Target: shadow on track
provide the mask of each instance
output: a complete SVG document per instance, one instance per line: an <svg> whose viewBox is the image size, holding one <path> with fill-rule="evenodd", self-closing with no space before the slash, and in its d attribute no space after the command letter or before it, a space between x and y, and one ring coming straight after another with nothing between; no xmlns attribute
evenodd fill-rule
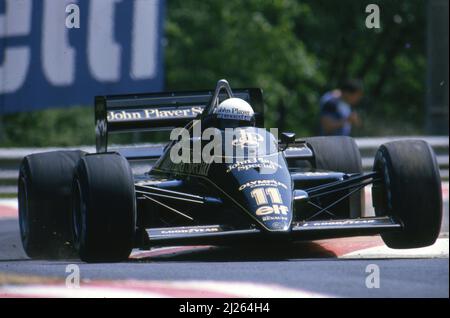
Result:
<svg viewBox="0 0 450 318"><path fill-rule="evenodd" d="M335 258L336 254L332 251L327 249L316 243L312 242L301 242L289 244L284 246L250 246L212 247L177 253L152 256L139 259L132 259L133 262L181 262L188 261L211 262L224 261L231 262L254 261L286 261L298 259L317 258Z"/></svg>

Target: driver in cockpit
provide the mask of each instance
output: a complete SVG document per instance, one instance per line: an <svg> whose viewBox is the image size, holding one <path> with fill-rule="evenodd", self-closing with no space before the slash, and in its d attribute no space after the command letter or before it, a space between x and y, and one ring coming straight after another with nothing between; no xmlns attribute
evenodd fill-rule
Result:
<svg viewBox="0 0 450 318"><path fill-rule="evenodd" d="M217 106L212 114L206 116L204 120L203 127L205 128L214 127L222 130L226 128L249 127L255 127L255 114L250 104L241 98L229 98L223 101Z"/></svg>

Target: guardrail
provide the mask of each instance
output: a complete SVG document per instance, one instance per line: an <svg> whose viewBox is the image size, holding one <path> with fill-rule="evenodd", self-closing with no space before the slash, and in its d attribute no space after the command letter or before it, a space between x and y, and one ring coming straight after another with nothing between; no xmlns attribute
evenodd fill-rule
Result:
<svg viewBox="0 0 450 318"><path fill-rule="evenodd" d="M422 139L427 141L435 151L440 169L442 180L449 180L449 141L448 136L419 136L415 137L389 137L383 138L354 138L361 152L363 167L366 170L370 170L372 166L374 154L379 146L384 143L395 140L406 139ZM96 148L89 146L66 148L0 148L0 194L13 195L17 193L17 180L19 164L23 157L29 154L34 153L57 150L61 150L80 149L89 152L94 152Z"/></svg>
<svg viewBox="0 0 450 318"><path fill-rule="evenodd" d="M427 141L431 146L435 152L440 170L441 178L447 181L449 180L449 136L410 136L406 137L395 137L361 138L354 138L360 150L362 159L362 165L365 170L371 170L373 163L373 159L377 149L380 145L394 140L417 139L421 139Z"/></svg>

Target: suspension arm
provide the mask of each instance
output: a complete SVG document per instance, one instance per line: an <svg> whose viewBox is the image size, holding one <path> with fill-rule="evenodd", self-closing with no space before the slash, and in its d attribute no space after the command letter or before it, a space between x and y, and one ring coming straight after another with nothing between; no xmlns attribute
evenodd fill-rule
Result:
<svg viewBox="0 0 450 318"><path fill-rule="evenodd" d="M347 179L335 181L330 183L324 184L317 186L304 190L308 195L309 199L330 194L336 192L357 188L361 188L365 186L373 183L381 179L377 172L369 172L356 175L350 175Z"/></svg>

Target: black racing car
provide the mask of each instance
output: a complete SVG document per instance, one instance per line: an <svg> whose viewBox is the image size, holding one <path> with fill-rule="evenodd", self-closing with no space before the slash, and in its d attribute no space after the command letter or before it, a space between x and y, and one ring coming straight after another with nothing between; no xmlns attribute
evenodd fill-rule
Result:
<svg viewBox="0 0 450 318"><path fill-rule="evenodd" d="M64 258L76 255L86 262L109 262L126 260L133 248L148 249L152 247L194 244L230 245L237 244L288 244L293 241L350 236L380 234L387 245L393 248L415 248L433 244L438 237L442 214L441 182L437 163L431 147L424 141L414 140L389 142L377 149L372 172L363 172L359 150L353 140L347 137L312 137L299 140L291 133L282 133L279 140L264 128L262 90L251 88L232 91L225 80L221 80L214 91L157 93L133 95L99 96L95 98L96 144L97 152L61 151L33 154L23 158L18 183L19 217L21 237L25 251L31 258ZM234 128L232 136L212 151L208 141L190 134L187 138L176 137L164 146L152 145L112 149L107 147L110 133L168 129L183 126L188 133L210 129L218 136L225 137L228 128ZM372 185L372 196L376 217L364 217L364 186ZM215 160L194 162L192 158L209 149ZM180 162L174 161L173 156L182 153L188 151Z"/></svg>

